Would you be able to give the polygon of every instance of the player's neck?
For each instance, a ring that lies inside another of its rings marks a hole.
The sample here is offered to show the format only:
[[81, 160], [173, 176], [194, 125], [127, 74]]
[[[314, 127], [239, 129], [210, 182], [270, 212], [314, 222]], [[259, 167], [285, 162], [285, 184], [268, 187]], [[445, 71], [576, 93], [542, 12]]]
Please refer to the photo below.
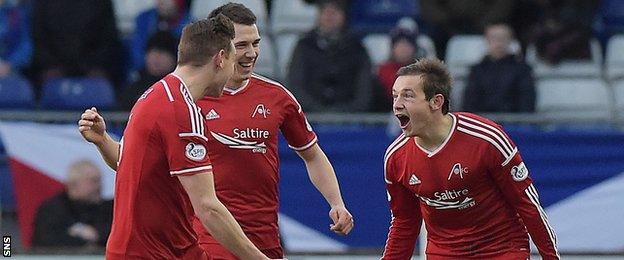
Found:
[[209, 80], [205, 80], [208, 78], [214, 78], [210, 75], [204, 75], [207, 73], [204, 71], [200, 71], [199, 69], [188, 66], [179, 66], [174, 70], [173, 74], [174, 74], [181, 78], [184, 85], [188, 88], [193, 100], [196, 101], [205, 96], [219, 96], [221, 92], [217, 93], [213, 93], [212, 89], [216, 87], [211, 84]]
[[228, 89], [233, 90], [237, 90], [242, 87], [246, 85], [249, 80], [249, 78], [240, 80], [233, 80], [231, 77], [226, 84], [225, 87]]
[[450, 114], [446, 114], [439, 117], [434, 117], [431, 122], [430, 126], [427, 128], [423, 134], [417, 136], [416, 141], [418, 145], [427, 150], [432, 151], [437, 149], [441, 145], [442, 145], [449, 135], [451, 134], [453, 125], [453, 119]]

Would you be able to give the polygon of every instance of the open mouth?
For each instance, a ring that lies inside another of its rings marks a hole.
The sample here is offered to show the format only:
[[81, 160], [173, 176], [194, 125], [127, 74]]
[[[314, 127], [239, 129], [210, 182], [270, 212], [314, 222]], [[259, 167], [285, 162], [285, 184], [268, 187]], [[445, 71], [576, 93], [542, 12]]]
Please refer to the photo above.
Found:
[[406, 115], [401, 114], [397, 114], [396, 116], [398, 119], [400, 123], [400, 126], [403, 130], [409, 124], [410, 120], [410, 118]]
[[254, 62], [252, 61], [248, 62], [241, 62], [237, 63], [240, 64], [238, 65], [244, 68], [251, 68], [253, 66]]

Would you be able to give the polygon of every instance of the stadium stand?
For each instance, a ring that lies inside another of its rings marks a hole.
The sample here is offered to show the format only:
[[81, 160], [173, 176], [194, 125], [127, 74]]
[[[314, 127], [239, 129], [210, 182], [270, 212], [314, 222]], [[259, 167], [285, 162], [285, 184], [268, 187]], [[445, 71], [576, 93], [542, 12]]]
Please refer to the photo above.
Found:
[[527, 49], [526, 59], [527, 63], [533, 67], [536, 78], [577, 78], [581, 77], [590, 78], [597, 78], [601, 76], [602, 53], [600, 45], [596, 39], [592, 39], [590, 43], [591, 53], [591, 59], [587, 60], [564, 60], [556, 65], [550, 65], [539, 59], [534, 45], [529, 45]]
[[35, 107], [35, 101], [32, 86], [27, 80], [20, 77], [14, 76], [9, 76], [0, 78], [0, 109], [31, 109]]
[[100, 109], [108, 109], [114, 107], [114, 95], [113, 88], [107, 80], [100, 78], [62, 78], [49, 81], [44, 84], [41, 102], [42, 109], [59, 110], [81, 110], [94, 106]]
[[149, 9], [155, 7], [155, 0], [130, 1], [124, 0], [113, 0], [113, 5], [116, 16], [117, 26], [122, 35], [128, 35], [134, 31], [135, 23], [135, 18], [142, 12]]
[[276, 53], [274, 46], [273, 39], [269, 35], [263, 34], [261, 37], [260, 46], [260, 50], [261, 50], [254, 69], [255, 72], [265, 76], [271, 77], [271, 78], [277, 75], [276, 70], [277, 66]]
[[313, 28], [317, 15], [317, 8], [313, 5], [305, 3], [300, 0], [296, 1], [290, 0], [273, 0], [272, 4], [271, 24], [271, 29], [272, 33], [279, 34], [287, 32], [294, 32], [298, 33], [305, 32]]
[[609, 119], [610, 115], [611, 100], [608, 88], [604, 81], [600, 79], [542, 79], [537, 82], [537, 112], [543, 115], [557, 117], [580, 118], [578, 119], [589, 118], [598, 118]]
[[293, 33], [284, 33], [276, 36], [275, 40], [276, 46], [276, 50], [279, 75], [282, 79], [286, 77], [288, 68], [292, 54], [299, 38], [301, 34]]
[[624, 78], [624, 34], [620, 34], [612, 37], [608, 42], [606, 52], [605, 72], [607, 79], [612, 80]]
[[196, 20], [201, 19], [207, 17], [210, 12], [216, 8], [220, 6], [229, 2], [233, 2], [240, 3], [244, 5], [253, 11], [256, 16], [257, 20], [257, 25], [260, 31], [264, 31], [267, 27], [268, 14], [265, 0], [240, 0], [236, 1], [222, 0], [194, 0], [191, 4], [191, 17]]
[[619, 80], [617, 81], [613, 84], [613, 88], [615, 99], [615, 108], [616, 112], [619, 116], [619, 120], [624, 120], [624, 78], [623, 80]]
[[472, 65], [480, 61], [487, 51], [487, 46], [484, 38], [480, 35], [456, 35], [451, 38], [448, 43], [445, 59], [450, 71], [454, 78], [459, 79], [463, 79], [468, 76], [469, 68]]
[[402, 17], [417, 17], [419, 12], [419, 5], [418, 1], [410, 0], [385, 0], [381, 1], [375, 0], [355, 0], [351, 2], [350, 22], [352, 30], [356, 33], [386, 33], [390, 31]]

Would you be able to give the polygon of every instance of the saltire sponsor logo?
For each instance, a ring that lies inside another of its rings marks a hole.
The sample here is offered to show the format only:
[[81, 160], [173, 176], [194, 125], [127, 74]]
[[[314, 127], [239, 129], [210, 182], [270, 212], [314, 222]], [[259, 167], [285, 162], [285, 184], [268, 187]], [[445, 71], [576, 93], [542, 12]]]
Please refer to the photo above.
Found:
[[[433, 199], [422, 196], [418, 197], [429, 206], [433, 207], [440, 210], [447, 209], [458, 209], [460, 210], [472, 207], [476, 205], [476, 201], [472, 198], [467, 196], [469, 193], [468, 189], [461, 190], [447, 190], [440, 192], [435, 192], [434, 195], [437, 199]], [[459, 197], [466, 196], [462, 199]]]
[[211, 131], [211, 134], [215, 139], [223, 144], [228, 146], [229, 148], [250, 150], [254, 153], [266, 153], [266, 146], [264, 142], [251, 141], [247, 141], [243, 140], [220, 133], [216, 133]]

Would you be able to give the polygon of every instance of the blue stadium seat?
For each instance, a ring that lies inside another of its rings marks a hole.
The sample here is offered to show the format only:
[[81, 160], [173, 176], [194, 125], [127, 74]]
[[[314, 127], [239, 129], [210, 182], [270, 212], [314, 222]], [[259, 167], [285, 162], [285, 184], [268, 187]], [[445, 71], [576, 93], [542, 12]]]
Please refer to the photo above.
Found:
[[0, 78], [0, 109], [29, 109], [33, 108], [35, 103], [34, 98], [32, 87], [28, 81], [20, 77], [14, 76], [7, 76], [9, 77]]
[[350, 17], [351, 27], [354, 32], [363, 34], [368, 33], [386, 33], [390, 31], [402, 17], [409, 17], [416, 19], [419, 13], [419, 1], [411, 0], [354, 0], [351, 4]]
[[113, 108], [114, 104], [114, 93], [113, 88], [109, 82], [102, 78], [88, 78], [64, 78], [52, 80], [45, 83], [43, 87], [43, 91], [41, 99], [41, 107], [45, 109], [62, 110], [82, 110], [94, 106], [103, 109]]

